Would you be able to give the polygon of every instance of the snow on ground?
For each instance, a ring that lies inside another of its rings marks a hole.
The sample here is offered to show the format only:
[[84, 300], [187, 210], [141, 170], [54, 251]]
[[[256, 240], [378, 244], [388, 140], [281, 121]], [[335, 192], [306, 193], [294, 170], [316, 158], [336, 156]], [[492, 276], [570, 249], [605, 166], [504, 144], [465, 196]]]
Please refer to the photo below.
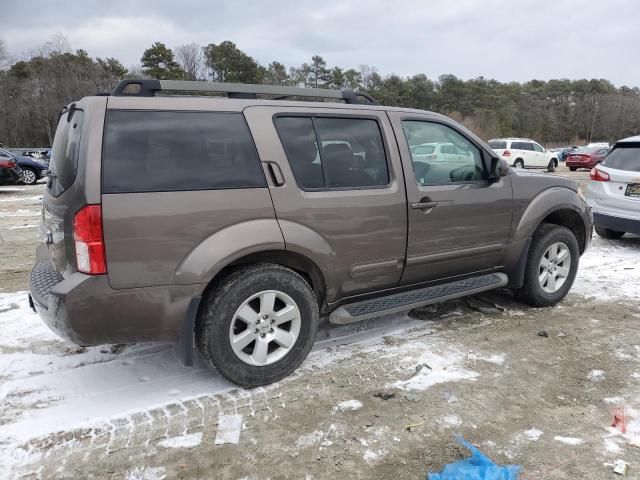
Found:
[[571, 292], [582, 294], [587, 297], [594, 297], [600, 300], [606, 300], [614, 298], [627, 298], [640, 299], [640, 237], [625, 235], [621, 240], [605, 240], [594, 234], [591, 248], [581, 257], [579, 270]]
[[201, 444], [202, 438], [202, 431], [197, 433], [189, 434], [176, 437], [172, 437], [161, 441], [158, 445], [165, 448], [192, 448]]
[[554, 440], [565, 444], [574, 446], [579, 445], [583, 442], [583, 440], [579, 438], [572, 437], [558, 436], [554, 436]]

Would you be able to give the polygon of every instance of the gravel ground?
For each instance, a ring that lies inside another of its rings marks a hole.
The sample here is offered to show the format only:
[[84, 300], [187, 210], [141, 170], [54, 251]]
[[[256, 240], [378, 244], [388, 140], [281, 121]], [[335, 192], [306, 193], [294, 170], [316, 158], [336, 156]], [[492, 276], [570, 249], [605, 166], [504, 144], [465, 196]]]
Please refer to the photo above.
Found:
[[[325, 478], [422, 478], [468, 454], [454, 439], [459, 433], [498, 463], [522, 465], [521, 479], [613, 479], [612, 462], [621, 458], [630, 464], [628, 478], [640, 478], [640, 297], [640, 237], [629, 237], [613, 243], [595, 237], [593, 247], [583, 258], [575, 288], [563, 303], [551, 309], [533, 309], [516, 302], [505, 292], [495, 292], [482, 298], [505, 308], [501, 313], [480, 313], [461, 300], [383, 319], [371, 327], [387, 329], [351, 333], [342, 340], [336, 332], [319, 344], [296, 374], [270, 387], [250, 391], [235, 388], [205, 369], [180, 367], [170, 346], [153, 344], [80, 348], [59, 341], [26, 307], [23, 293], [36, 241], [40, 186], [0, 189], [0, 243], [3, 249], [0, 277], [0, 478], [86, 478], [111, 479], [212, 478], [236, 479]], [[240, 421], [239, 444], [215, 444], [227, 421]], [[625, 410], [627, 433], [610, 426], [617, 407]], [[584, 182], [588, 172], [565, 173]]]

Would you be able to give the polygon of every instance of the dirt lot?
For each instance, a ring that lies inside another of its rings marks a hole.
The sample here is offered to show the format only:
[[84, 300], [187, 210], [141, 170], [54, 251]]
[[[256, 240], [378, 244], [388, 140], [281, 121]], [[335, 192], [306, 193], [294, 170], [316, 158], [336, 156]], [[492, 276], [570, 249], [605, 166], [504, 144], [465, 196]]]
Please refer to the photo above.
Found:
[[[461, 300], [372, 322], [366, 331], [334, 329], [322, 339], [298, 373], [274, 386], [250, 391], [235, 388], [205, 369], [180, 367], [170, 346], [153, 344], [80, 348], [65, 344], [48, 331], [26, 305], [24, 291], [36, 241], [40, 187], [0, 188], [0, 243], [2, 250], [0, 285], [0, 478], [74, 478], [125, 479], [222, 478], [226, 479], [341, 478], [419, 479], [468, 454], [454, 439], [459, 433], [498, 463], [522, 465], [521, 479], [616, 479], [611, 463], [620, 458], [631, 464], [627, 479], [640, 477], [640, 237], [627, 237], [613, 243], [595, 237], [593, 247], [583, 258], [574, 290], [562, 304], [552, 309], [532, 309], [514, 301], [505, 291], [483, 297], [505, 308], [504, 312], [480, 313]], [[242, 415], [239, 444], [215, 445], [222, 415]], [[617, 407], [623, 408], [628, 421], [626, 434], [610, 426]], [[585, 181], [587, 172], [564, 173]]]

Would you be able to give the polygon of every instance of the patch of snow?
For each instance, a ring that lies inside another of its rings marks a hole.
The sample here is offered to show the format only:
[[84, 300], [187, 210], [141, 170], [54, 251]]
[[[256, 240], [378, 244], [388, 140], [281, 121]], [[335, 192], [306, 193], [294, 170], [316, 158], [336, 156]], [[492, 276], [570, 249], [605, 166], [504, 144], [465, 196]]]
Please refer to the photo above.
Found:
[[218, 418], [218, 427], [215, 440], [215, 445], [228, 444], [237, 444], [239, 441], [242, 428], [242, 420], [243, 416], [238, 414], [234, 415], [220, 415]]
[[27, 225], [15, 226], [9, 227], [9, 230], [25, 229], [30, 228], [36, 228], [39, 226], [36, 224], [29, 224]]
[[583, 441], [582, 439], [573, 437], [556, 436], [555, 435], [554, 440], [565, 444], [576, 446], [576, 445], [580, 445]]
[[595, 369], [591, 370], [587, 376], [588, 379], [592, 381], [600, 381], [604, 379], [605, 373], [603, 370], [599, 370]]
[[136, 467], [136, 468], [128, 472], [125, 477], [125, 480], [162, 480], [166, 478], [165, 469], [162, 467], [155, 468], [145, 467]]
[[524, 434], [525, 438], [530, 441], [538, 441], [541, 436], [544, 435], [542, 431], [535, 428], [531, 428], [531, 429], [525, 431]]
[[364, 454], [363, 458], [367, 464], [371, 464], [375, 463], [385, 456], [387, 452], [384, 450], [379, 451], [375, 451], [370, 449], [367, 449]]
[[619, 404], [623, 402], [624, 402], [624, 397], [618, 396], [614, 396], [616, 397], [607, 397], [603, 398], [603, 401], [608, 404]]
[[333, 410], [334, 412], [339, 411], [354, 411], [360, 409], [363, 405], [361, 401], [353, 399], [354, 400], [349, 400], [343, 401], [339, 403], [335, 406]]
[[408, 379], [395, 382], [388, 386], [398, 388], [404, 390], [425, 390], [434, 385], [442, 383], [464, 380], [474, 380], [479, 374], [463, 367], [465, 357], [462, 353], [455, 351], [448, 351], [441, 355], [428, 351], [423, 351], [416, 360], [416, 365], [429, 365], [430, 368], [422, 368]]
[[299, 448], [304, 448], [312, 446], [316, 444], [321, 441], [324, 435], [322, 431], [315, 431], [310, 433], [300, 436], [296, 442], [296, 446]]
[[462, 421], [459, 416], [458, 416], [454, 414], [448, 414], [444, 416], [443, 416], [441, 420], [441, 422], [444, 426], [451, 427], [456, 427], [462, 425]]
[[622, 450], [620, 446], [619, 446], [617, 442], [610, 438], [606, 438], [604, 441], [604, 447], [607, 452], [612, 453], [618, 453]]
[[42, 213], [38, 210], [19, 209], [15, 211], [0, 211], [0, 217], [19, 217], [38, 216]]
[[202, 433], [200, 432], [198, 433], [190, 434], [174, 437], [169, 438], [161, 441], [158, 445], [162, 447], [169, 448], [192, 448], [201, 444], [202, 438]]
[[640, 267], [636, 267], [636, 274], [630, 274], [628, 268], [637, 264], [640, 253], [640, 244], [636, 242], [623, 240], [614, 242], [608, 241], [594, 235], [591, 247], [580, 259], [580, 267], [572, 288], [573, 292], [581, 294], [586, 297], [594, 297], [599, 300], [605, 300], [619, 298], [627, 298], [640, 299]]

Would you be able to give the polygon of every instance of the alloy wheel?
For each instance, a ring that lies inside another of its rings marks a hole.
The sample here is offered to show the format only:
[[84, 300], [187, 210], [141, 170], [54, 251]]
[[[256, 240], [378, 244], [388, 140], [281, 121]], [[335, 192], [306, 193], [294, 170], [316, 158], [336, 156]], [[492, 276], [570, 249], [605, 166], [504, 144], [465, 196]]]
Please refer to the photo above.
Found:
[[562, 242], [555, 242], [548, 247], [541, 259], [539, 267], [539, 273], [538, 277], [541, 288], [547, 293], [554, 293], [561, 289], [565, 283], [569, 275], [571, 267], [571, 255], [568, 246]]
[[283, 292], [275, 290], [267, 290], [255, 294], [246, 299], [235, 312], [230, 325], [229, 338], [232, 349], [239, 359], [248, 364], [256, 366], [265, 366], [276, 362], [284, 357], [295, 345], [299, 335], [301, 326], [301, 317], [300, 310], [292, 298]]

